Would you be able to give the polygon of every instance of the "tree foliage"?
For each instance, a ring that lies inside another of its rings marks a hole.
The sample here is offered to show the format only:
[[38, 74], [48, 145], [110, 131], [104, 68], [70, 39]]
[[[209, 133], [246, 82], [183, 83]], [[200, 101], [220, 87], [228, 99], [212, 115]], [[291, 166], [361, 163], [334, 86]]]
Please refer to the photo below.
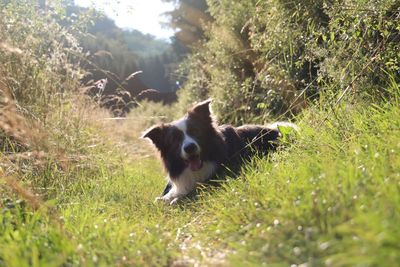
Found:
[[206, 25], [212, 21], [212, 18], [207, 11], [208, 6], [205, 0], [163, 0], [166, 2], [174, 2], [176, 6], [177, 6], [175, 10], [166, 13], [170, 18], [170, 22], [168, 26], [173, 28], [178, 31], [175, 34], [175, 42], [178, 42], [185, 47], [189, 49], [204, 37], [204, 33], [206, 29]]
[[317, 99], [322, 92], [332, 95], [345, 90], [359, 93], [363, 96], [381, 94], [380, 88], [388, 84], [388, 75], [394, 76], [399, 82], [400, 3], [394, 0], [342, 1], [298, 1], [276, 0], [261, 1], [253, 0], [248, 1], [208, 0], [208, 12], [212, 18], [200, 46], [195, 47], [192, 53], [181, 67], [181, 74], [186, 77], [186, 85], [180, 92], [180, 101], [183, 107], [202, 98], [213, 97], [216, 101], [216, 109], [220, 117], [228, 121], [236, 122], [265, 119], [274, 115], [296, 113], [307, 105], [308, 100]]

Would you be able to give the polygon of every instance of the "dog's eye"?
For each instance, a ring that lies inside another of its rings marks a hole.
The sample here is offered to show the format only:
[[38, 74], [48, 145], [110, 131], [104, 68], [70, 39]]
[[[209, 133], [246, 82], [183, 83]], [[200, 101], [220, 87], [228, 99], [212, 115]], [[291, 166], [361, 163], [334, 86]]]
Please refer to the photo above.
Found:
[[174, 147], [178, 146], [181, 142], [183, 138], [183, 134], [180, 130], [175, 128], [171, 128], [168, 132], [167, 137], [167, 142], [169, 143], [170, 147]]
[[198, 138], [205, 134], [204, 131], [204, 130], [201, 126], [201, 125], [192, 124], [188, 127], [187, 132], [187, 134], [192, 137], [194, 138]]

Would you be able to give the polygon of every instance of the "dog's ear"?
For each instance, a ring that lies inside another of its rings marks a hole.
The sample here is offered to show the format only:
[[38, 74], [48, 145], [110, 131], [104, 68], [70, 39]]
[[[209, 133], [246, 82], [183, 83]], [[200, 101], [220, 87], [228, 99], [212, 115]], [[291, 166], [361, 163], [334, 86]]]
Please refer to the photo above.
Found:
[[149, 138], [157, 148], [160, 148], [162, 143], [162, 139], [163, 131], [164, 128], [163, 125], [155, 125], [146, 130], [142, 135], [141, 138]]
[[195, 105], [189, 112], [189, 114], [195, 114], [201, 117], [206, 118], [211, 118], [211, 113], [210, 104], [212, 101], [212, 99], [208, 99]]

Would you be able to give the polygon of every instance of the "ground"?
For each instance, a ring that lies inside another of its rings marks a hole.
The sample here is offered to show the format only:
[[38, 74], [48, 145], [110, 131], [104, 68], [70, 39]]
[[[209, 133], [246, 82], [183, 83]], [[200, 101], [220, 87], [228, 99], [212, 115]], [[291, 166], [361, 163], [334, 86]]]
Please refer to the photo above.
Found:
[[123, 167], [111, 170], [104, 168], [92, 177], [85, 177], [85, 173], [64, 191], [60, 190], [36, 212], [23, 201], [8, 200], [0, 215], [0, 266], [52, 266], [67, 265], [106, 266], [111, 265], [164, 266], [334, 266], [396, 266], [400, 260], [400, 232], [398, 227], [400, 220], [400, 106], [396, 101], [381, 106], [344, 104], [332, 111], [310, 110], [299, 119], [300, 134], [287, 136], [281, 150], [266, 159], [256, 159], [248, 163], [237, 180], [229, 180], [220, 187], [213, 189], [204, 189], [197, 200], [188, 201], [175, 207], [153, 202], [165, 185], [164, 174], [157, 157], [148, 157], [128, 163], [121, 161]]

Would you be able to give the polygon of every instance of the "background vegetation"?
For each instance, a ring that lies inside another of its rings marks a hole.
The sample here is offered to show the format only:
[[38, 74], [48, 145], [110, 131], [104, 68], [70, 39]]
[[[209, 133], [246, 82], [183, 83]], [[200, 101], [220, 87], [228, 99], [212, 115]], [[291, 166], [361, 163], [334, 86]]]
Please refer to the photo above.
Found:
[[387, 76], [391, 75], [398, 83], [399, 71], [399, 2], [394, 0], [382, 1], [335, 1], [331, 3], [324, 1], [207, 1], [208, 11], [212, 18], [204, 26], [206, 36], [199, 41], [191, 54], [182, 66], [182, 72], [186, 79], [184, 89], [179, 92], [182, 106], [186, 106], [197, 99], [212, 96], [216, 101], [216, 110], [221, 118], [227, 121], [239, 123], [254, 118], [264, 120], [274, 115], [297, 113], [308, 104], [306, 99], [316, 100], [323, 91], [325, 97], [344, 90], [358, 93], [361, 96], [373, 96], [381, 94], [388, 81]]
[[[137, 63], [131, 49], [117, 40], [137, 35], [112, 29], [113, 24], [88, 10], [81, 10], [78, 16], [72, 15], [70, 3], [53, 1], [42, 7], [35, 1], [0, 1], [0, 266], [69, 266], [73, 265], [182, 266], [206, 265], [233, 266], [252, 265], [297, 266], [395, 266], [400, 260], [399, 246], [400, 200], [400, 118], [399, 59], [400, 5], [398, 1], [335, 1], [329, 4], [323, 1], [181, 1], [171, 16], [171, 23], [181, 28], [176, 37], [177, 61], [187, 54], [177, 74], [184, 84], [176, 104], [170, 106], [142, 101], [124, 118], [116, 118], [87, 95], [87, 91], [82, 82], [89, 72], [97, 71], [124, 80], [131, 69], [115, 65], [119, 57], [127, 51], [126, 64], [136, 70]], [[267, 120], [291, 117], [302, 129], [298, 135], [285, 137], [282, 149], [265, 159], [255, 159], [243, 168], [241, 176], [214, 189], [205, 188], [197, 198], [172, 208], [153, 201], [164, 186], [163, 172], [149, 145], [138, 139], [141, 132], [152, 124], [177, 118], [192, 103], [211, 96], [215, 99], [213, 105], [221, 122], [239, 124], [246, 122], [263, 123]], [[94, 31], [101, 22], [109, 25], [109, 36]], [[110, 49], [96, 60], [97, 49], [103, 50]], [[111, 68], [114, 74], [110, 74], [102, 68], [108, 64]], [[86, 53], [92, 39], [93, 51]], [[118, 37], [115, 42], [110, 40], [111, 33]], [[158, 50], [164, 45], [154, 42]]]

